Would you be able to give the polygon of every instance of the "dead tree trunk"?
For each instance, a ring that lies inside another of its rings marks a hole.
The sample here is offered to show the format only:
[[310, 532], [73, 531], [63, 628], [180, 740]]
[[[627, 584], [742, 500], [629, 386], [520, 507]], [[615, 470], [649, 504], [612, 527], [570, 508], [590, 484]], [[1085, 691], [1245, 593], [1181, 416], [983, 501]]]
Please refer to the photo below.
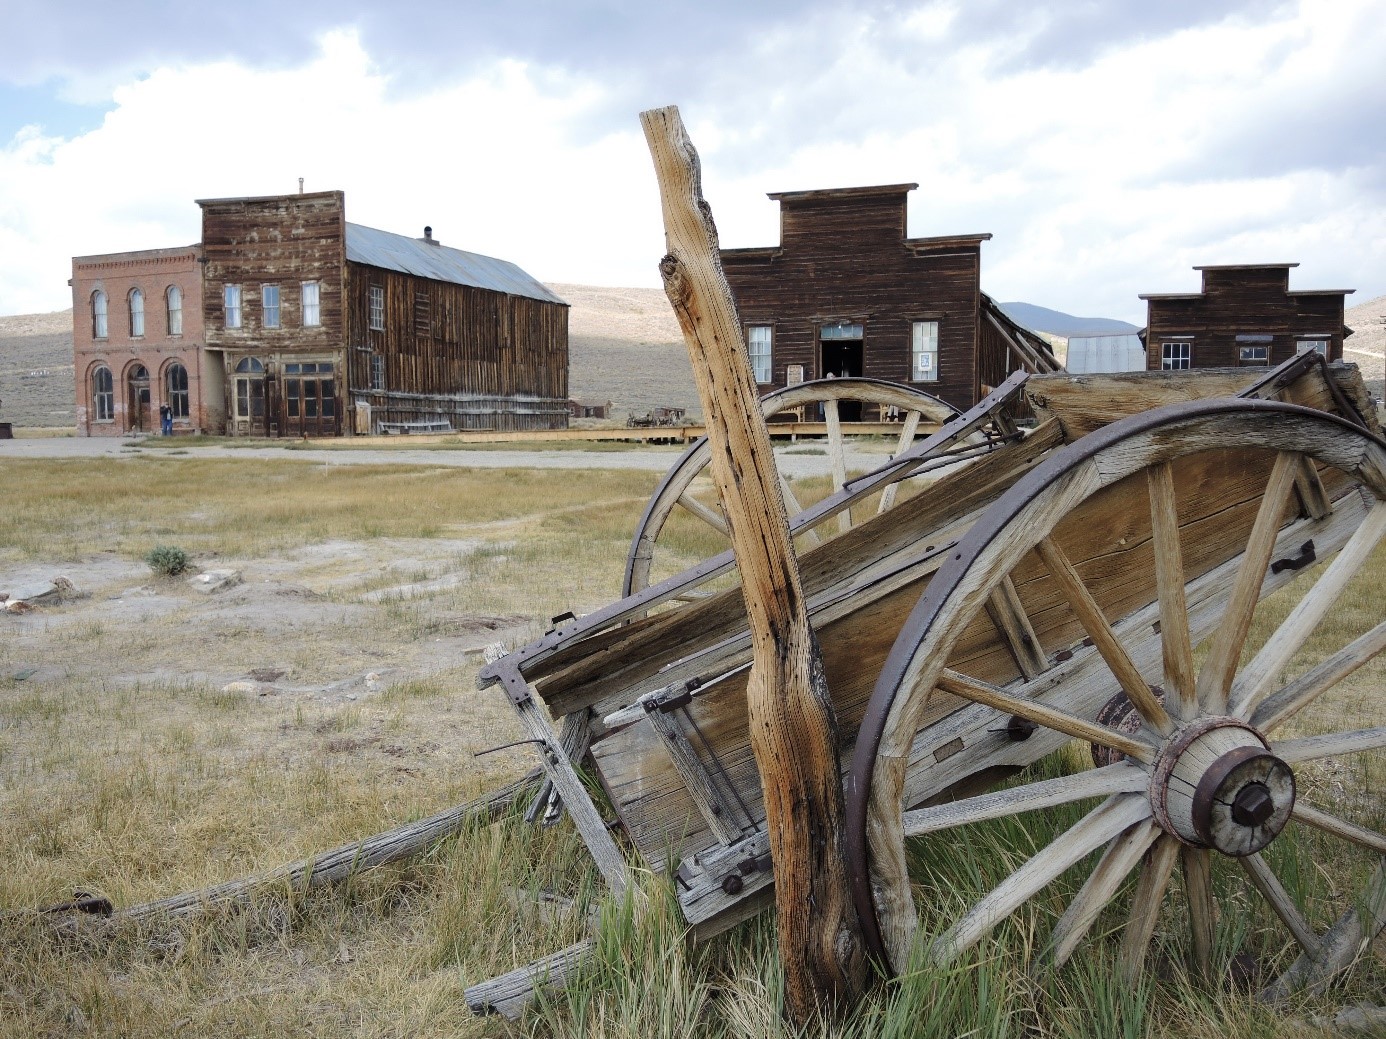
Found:
[[734, 302], [720, 263], [716, 230], [701, 192], [699, 159], [675, 107], [642, 112], [641, 119], [660, 185], [668, 251], [659, 268], [689, 349], [711, 446], [711, 469], [729, 526], [753, 640], [753, 664], [747, 689], [751, 740], [762, 783], [775, 878], [778, 934], [786, 981], [786, 1001], [792, 1015], [804, 1024], [826, 1009], [841, 1012], [856, 1002], [864, 986], [865, 970], [858, 925], [848, 889], [843, 854], [843, 806], [836, 723], [828, 696], [820, 650], [809, 620], [768, 432], [762, 416]]

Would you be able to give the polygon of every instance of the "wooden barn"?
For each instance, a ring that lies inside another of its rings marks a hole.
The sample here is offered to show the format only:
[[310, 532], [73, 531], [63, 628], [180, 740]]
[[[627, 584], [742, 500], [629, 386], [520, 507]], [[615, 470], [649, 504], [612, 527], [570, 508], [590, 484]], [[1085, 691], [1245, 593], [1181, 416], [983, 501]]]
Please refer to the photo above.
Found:
[[981, 245], [991, 234], [909, 238], [906, 227], [908, 193], [918, 184], [888, 185], [769, 194], [780, 206], [780, 241], [777, 246], [721, 250], [721, 260], [745, 329], [747, 346], [761, 392], [824, 376], [862, 376], [917, 386], [961, 408], [969, 407], [1013, 370], [1054, 371], [1061, 369], [1045, 341], [1008, 319], [980, 287]]
[[1345, 296], [1355, 290], [1289, 290], [1289, 271], [1296, 263], [1195, 266], [1202, 276], [1202, 290], [1195, 293], [1143, 294], [1139, 297], [1147, 302], [1147, 326], [1142, 332], [1148, 370], [1174, 370], [1208, 367], [1265, 366], [1278, 364], [1299, 353], [1315, 349], [1331, 360], [1341, 360], [1344, 338], [1352, 333], [1344, 324]]
[[225, 374], [228, 431], [234, 435], [329, 436], [345, 433], [436, 431], [455, 429], [549, 429], [567, 426], [567, 304], [511, 262], [443, 246], [428, 229], [417, 239], [346, 222], [343, 192], [328, 191], [264, 197], [201, 200], [204, 256], [204, 321], [207, 347], [219, 354]]

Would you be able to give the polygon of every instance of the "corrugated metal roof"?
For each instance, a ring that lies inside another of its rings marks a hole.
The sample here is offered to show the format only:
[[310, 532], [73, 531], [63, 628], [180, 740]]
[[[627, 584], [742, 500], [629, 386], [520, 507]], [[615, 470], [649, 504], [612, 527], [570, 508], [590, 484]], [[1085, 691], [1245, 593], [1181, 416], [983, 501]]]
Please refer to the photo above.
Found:
[[459, 284], [566, 305], [564, 301], [514, 263], [352, 223], [346, 223], [346, 248], [348, 261], [398, 271], [420, 277]]

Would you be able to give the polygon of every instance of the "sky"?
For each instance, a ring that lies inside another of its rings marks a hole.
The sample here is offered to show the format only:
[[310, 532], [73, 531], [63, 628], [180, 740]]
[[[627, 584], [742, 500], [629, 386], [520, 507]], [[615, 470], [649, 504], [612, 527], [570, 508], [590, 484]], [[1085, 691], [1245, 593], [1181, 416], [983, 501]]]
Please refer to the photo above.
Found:
[[1355, 289], [1349, 307], [1386, 292], [1386, 0], [1077, 0], [897, 2], [826, 0], [707, 0], [692, 6], [634, 0], [439, 0], [267, 2], [0, 0], [7, 37], [0, 69], [0, 315], [66, 309], [71, 256], [189, 244], [200, 239], [199, 199], [311, 190], [345, 190], [348, 220], [418, 237], [427, 224], [444, 244], [510, 260], [545, 282], [655, 287], [664, 246], [657, 185], [637, 116], [645, 109], [677, 104], [701, 158], [704, 190], [725, 248], [777, 244], [779, 211], [769, 192], [911, 182], [910, 236], [984, 233], [982, 288], [997, 299], [1144, 324], [1143, 294], [1198, 291], [1197, 264], [1296, 262], [1291, 289]]

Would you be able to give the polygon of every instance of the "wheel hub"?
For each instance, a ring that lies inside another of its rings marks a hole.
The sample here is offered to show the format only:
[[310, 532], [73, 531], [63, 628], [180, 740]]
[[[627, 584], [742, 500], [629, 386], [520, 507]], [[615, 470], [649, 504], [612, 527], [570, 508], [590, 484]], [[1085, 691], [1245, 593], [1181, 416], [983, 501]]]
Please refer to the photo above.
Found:
[[1242, 857], [1260, 851], [1275, 839], [1287, 823], [1295, 801], [1295, 781], [1292, 769], [1270, 751], [1267, 743], [1257, 730], [1233, 718], [1204, 718], [1184, 726], [1164, 747], [1155, 763], [1150, 790], [1153, 810], [1160, 825], [1188, 845], [1211, 848], [1230, 856]]

